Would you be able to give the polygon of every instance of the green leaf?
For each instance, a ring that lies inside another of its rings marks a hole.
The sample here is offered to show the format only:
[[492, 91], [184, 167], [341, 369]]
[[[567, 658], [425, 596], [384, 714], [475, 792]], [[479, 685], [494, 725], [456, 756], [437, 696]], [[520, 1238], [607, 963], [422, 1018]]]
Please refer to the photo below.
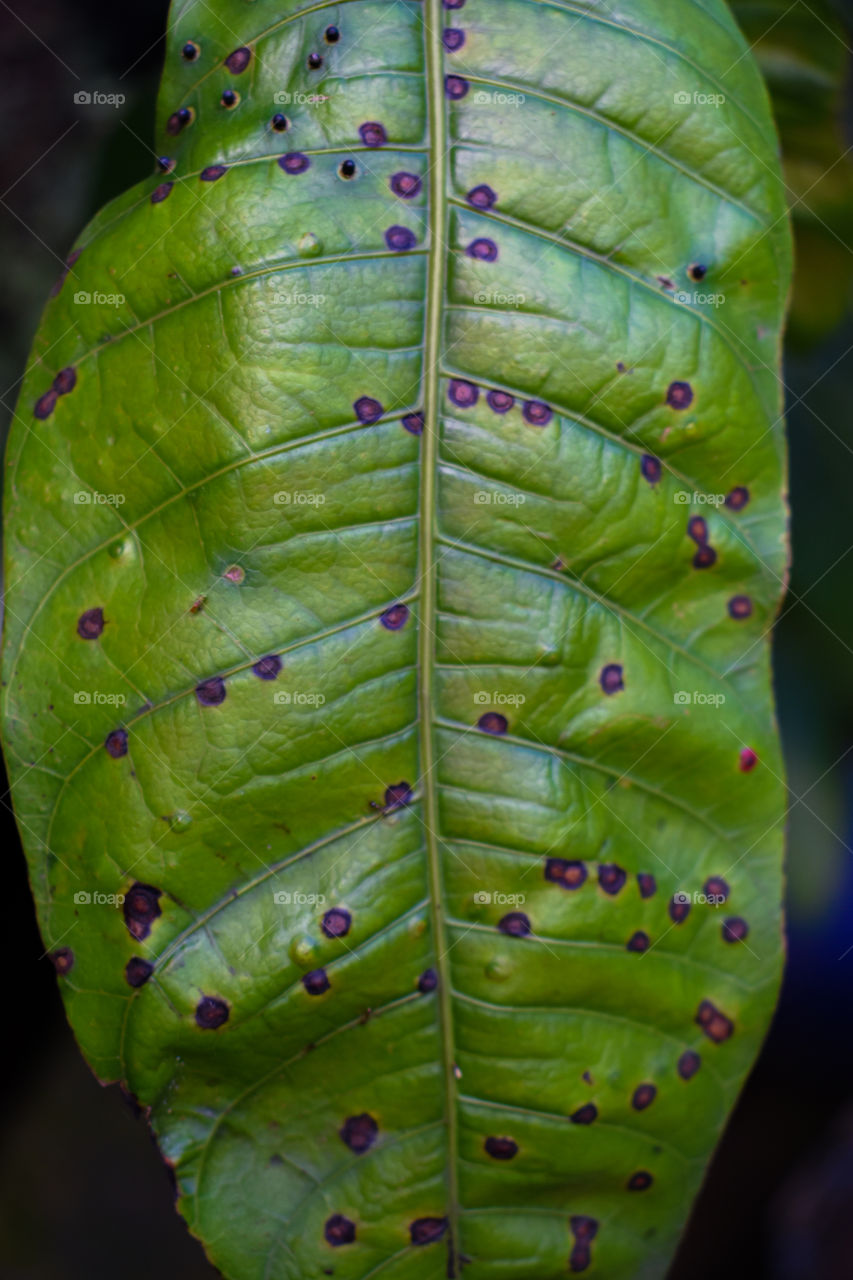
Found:
[[122, 1080], [146, 1108], [180, 1186], [180, 1211], [231, 1280], [480, 1278], [542, 1280], [584, 1270], [614, 1280], [663, 1275], [710, 1154], [769, 1023], [779, 977], [783, 780], [771, 702], [768, 644], [786, 566], [778, 341], [790, 270], [789, 236], [766, 92], [724, 5], [631, 0], [614, 11], [548, 0], [248, 5], [242, 0], [183, 0], [170, 27], [156, 146], [167, 168], [108, 207], [83, 234], [36, 338], [8, 454], [5, 742], [41, 925], [81, 1048], [101, 1079]]

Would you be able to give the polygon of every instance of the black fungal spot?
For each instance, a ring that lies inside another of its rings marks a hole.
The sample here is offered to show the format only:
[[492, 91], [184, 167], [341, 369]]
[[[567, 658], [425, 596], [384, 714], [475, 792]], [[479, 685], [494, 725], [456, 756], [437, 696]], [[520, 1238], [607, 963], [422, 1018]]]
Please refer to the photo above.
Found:
[[333, 1248], [353, 1243], [356, 1238], [356, 1228], [353, 1222], [341, 1214], [334, 1214], [326, 1222], [324, 1226], [324, 1238]]
[[232, 109], [237, 106], [240, 100], [240, 95], [234, 90], [229, 88], [223, 91], [220, 100], [221, 105], [227, 109]]
[[412, 1221], [409, 1228], [411, 1243], [417, 1246], [423, 1246], [435, 1243], [442, 1239], [447, 1230], [448, 1223], [446, 1218], [426, 1217]]
[[623, 887], [627, 878], [627, 872], [616, 864], [600, 864], [598, 870], [598, 882], [603, 891], [611, 896], [617, 895]]
[[662, 472], [662, 468], [660, 460], [653, 456], [648, 454], [643, 454], [641, 460], [641, 473], [648, 483], [654, 485], [660, 481]]
[[643, 1083], [636, 1088], [632, 1097], [632, 1107], [636, 1110], [640, 1111], [644, 1110], [653, 1103], [657, 1095], [657, 1089], [655, 1085], [651, 1083]]
[[591, 1258], [591, 1251], [588, 1245], [581, 1243], [577, 1243], [573, 1248], [570, 1256], [569, 1265], [570, 1272], [578, 1273], [586, 1270], [590, 1264]]
[[234, 50], [225, 60], [225, 66], [234, 74], [240, 74], [244, 72], [250, 63], [252, 55], [251, 50], [247, 47], [243, 46]]
[[734, 1023], [709, 1000], [703, 1000], [699, 1005], [694, 1021], [700, 1026], [707, 1037], [716, 1043], [721, 1043], [727, 1039], [734, 1033]]
[[384, 808], [387, 813], [396, 809], [405, 807], [411, 802], [413, 794], [410, 784], [405, 781], [388, 787], [385, 792], [384, 799]]
[[456, 51], [465, 45], [466, 35], [464, 30], [457, 28], [445, 28], [443, 34], [443, 42], [445, 49], [451, 52]]
[[550, 422], [553, 416], [553, 412], [549, 406], [540, 401], [533, 400], [525, 402], [522, 410], [524, 419], [530, 424], [539, 427], [544, 427]]
[[706, 520], [700, 516], [693, 516], [688, 520], [687, 529], [688, 536], [701, 547], [707, 543], [708, 535], [708, 529]]
[[454, 75], [449, 75], [445, 77], [445, 92], [448, 98], [455, 100], [459, 100], [465, 97], [469, 91], [469, 82], [462, 77]]
[[122, 909], [127, 928], [133, 937], [141, 941], [149, 936], [153, 922], [162, 915], [162, 911], [159, 902], [162, 892], [153, 886], [135, 881], [126, 894]]
[[302, 976], [302, 984], [307, 993], [312, 996], [318, 996], [323, 994], [330, 989], [331, 985], [324, 969], [321, 968], [307, 973]]
[[547, 858], [544, 873], [546, 881], [557, 884], [567, 890], [577, 890], [584, 884], [587, 878], [587, 869], [583, 862], [558, 858]]
[[683, 1053], [678, 1060], [677, 1066], [678, 1074], [685, 1080], [689, 1080], [697, 1073], [701, 1066], [701, 1059], [699, 1054], [689, 1049]]
[[519, 1151], [518, 1145], [512, 1138], [498, 1137], [489, 1137], [485, 1139], [484, 1148], [488, 1155], [495, 1159], [505, 1161], [513, 1159]]
[[177, 162], [170, 157], [162, 156], [158, 158], [157, 163], [158, 168], [161, 172], [166, 173], [173, 171]]
[[470, 382], [459, 379], [452, 379], [448, 386], [448, 396], [452, 403], [463, 408], [470, 408], [477, 404], [479, 397], [479, 388]]
[[168, 120], [166, 126], [166, 131], [172, 136], [178, 136], [188, 124], [189, 125], [193, 118], [193, 113], [190, 108], [184, 107], [171, 115]]
[[317, 70], [323, 66], [323, 56], [316, 52], [312, 52], [308, 57], [307, 62], [308, 68], [312, 70]]
[[271, 681], [276, 679], [282, 668], [282, 662], [280, 657], [274, 653], [263, 657], [252, 666], [252, 671], [255, 676], [264, 681]]
[[160, 183], [153, 191], [150, 196], [150, 203], [157, 204], [166, 200], [169, 196], [174, 186], [172, 181]]
[[63, 976], [67, 975], [73, 968], [75, 960], [74, 954], [71, 948], [67, 947], [59, 947], [50, 953], [50, 958], [55, 970], [58, 975]]
[[506, 733], [508, 728], [508, 721], [501, 713], [489, 712], [481, 716], [478, 721], [478, 728], [482, 731], [496, 736], [500, 736]]
[[569, 1119], [573, 1124], [584, 1125], [590, 1125], [598, 1118], [598, 1110], [594, 1103], [588, 1103], [583, 1105], [570, 1115]]
[[681, 924], [686, 920], [691, 910], [691, 903], [687, 894], [679, 892], [673, 896], [668, 905], [668, 914], [675, 924]]
[[598, 1221], [590, 1217], [579, 1215], [573, 1215], [570, 1219], [570, 1229], [575, 1239], [575, 1243], [570, 1256], [569, 1265], [570, 1271], [574, 1273], [586, 1270], [590, 1264], [591, 1258], [591, 1243], [598, 1231], [599, 1226]]
[[40, 420], [45, 420], [52, 414], [58, 399], [58, 394], [52, 387], [36, 401], [33, 412], [35, 417]]
[[436, 971], [430, 968], [421, 975], [418, 981], [418, 990], [423, 994], [428, 994], [437, 989], [439, 980]]
[[310, 166], [310, 159], [304, 154], [296, 152], [286, 154], [279, 158], [278, 163], [280, 168], [285, 172], [292, 175], [296, 175], [306, 172]]
[[218, 706], [224, 702], [226, 695], [226, 688], [224, 680], [219, 677], [213, 677], [199, 683], [195, 688], [195, 695], [199, 704], [203, 706]]
[[706, 896], [717, 904], [724, 903], [728, 899], [730, 892], [730, 887], [727, 881], [719, 876], [711, 876], [706, 881], [703, 887], [703, 890]]
[[657, 888], [655, 876], [650, 873], [637, 873], [637, 878], [639, 890], [641, 898], [646, 899], [652, 897], [656, 892]]
[[750, 499], [750, 494], [748, 489], [743, 486], [737, 486], [731, 490], [724, 500], [726, 507], [736, 512], [741, 511], [748, 503]]
[[187, 41], [181, 49], [181, 56], [185, 61], [190, 62], [196, 61], [200, 54], [200, 48], [198, 44], [193, 41]]
[[340, 31], [335, 25], [329, 25], [324, 32], [324, 37], [327, 43], [334, 44], [340, 40]]
[[466, 198], [468, 202], [474, 207], [479, 209], [488, 210], [494, 207], [497, 203], [498, 197], [495, 191], [488, 184], [482, 184], [475, 187], [468, 192]]
[[492, 390], [487, 393], [486, 399], [489, 406], [493, 411], [499, 414], [505, 414], [514, 407], [515, 401], [514, 397], [508, 393], [497, 390]]
[[227, 166], [220, 164], [205, 167], [200, 174], [200, 180], [206, 182], [214, 182], [220, 179], [227, 171]]
[[405, 199], [413, 198], [419, 194], [422, 188], [422, 179], [418, 175], [401, 170], [390, 177], [390, 188], [395, 195]]
[[410, 616], [410, 611], [405, 604], [395, 604], [384, 612], [380, 617], [380, 621], [383, 627], [391, 631], [396, 631], [402, 629], [406, 624]]
[[443, 0], [443, 5], [445, 9], [452, 10], [457, 10], [463, 8], [467, 0]]
[[731, 598], [728, 603], [728, 611], [731, 617], [735, 620], [744, 620], [750, 617], [753, 611], [752, 601], [747, 595], [740, 595]]
[[398, 225], [394, 225], [386, 230], [384, 237], [386, 246], [393, 251], [404, 251], [413, 249], [417, 242], [417, 237], [411, 229]]
[[601, 671], [599, 677], [599, 682], [603, 692], [609, 696], [613, 695], [618, 692], [624, 690], [623, 669], [621, 665], [617, 664], [607, 664]]
[[482, 261], [491, 262], [496, 261], [498, 257], [498, 248], [495, 242], [488, 238], [483, 237], [475, 239], [467, 248], [466, 252], [468, 256], [474, 259]]
[[111, 732], [107, 737], [104, 744], [107, 752], [110, 756], [117, 759], [126, 755], [128, 751], [128, 734], [126, 730], [121, 728]]
[[694, 263], [689, 266], [687, 272], [689, 278], [695, 282], [699, 282], [703, 280], [707, 273], [707, 268], [704, 264], [698, 263]]
[[532, 931], [529, 919], [525, 913], [519, 912], [510, 912], [500, 920], [497, 927], [502, 933], [512, 937], [528, 937]]
[[326, 937], [331, 938], [345, 937], [349, 932], [352, 918], [350, 912], [343, 908], [332, 908], [324, 914], [321, 924], [322, 930]]
[[132, 957], [127, 963], [125, 970], [126, 980], [131, 987], [138, 988], [142, 986], [147, 982], [154, 970], [154, 965], [140, 957]]
[[705, 545], [698, 548], [693, 558], [693, 566], [698, 569], [706, 569], [711, 567], [716, 563], [717, 557], [717, 553], [714, 548], [709, 545]]
[[356, 416], [362, 423], [372, 423], [378, 420], [382, 416], [384, 409], [381, 403], [376, 399], [366, 396], [361, 396], [353, 405]]
[[373, 148], [383, 146], [387, 141], [387, 134], [383, 125], [378, 122], [366, 122], [361, 125], [358, 131], [361, 139], [365, 146]]
[[751, 748], [743, 747], [739, 754], [739, 768], [741, 772], [749, 772], [754, 768], [758, 761], [758, 757], [755, 751]]
[[692, 403], [695, 396], [689, 383], [682, 381], [673, 381], [668, 388], [665, 402], [671, 407], [677, 410], [686, 410]]
[[418, 436], [422, 434], [424, 426], [424, 417], [423, 413], [418, 412], [411, 414], [405, 415], [402, 420], [402, 424], [406, 431], [414, 435]]
[[376, 1120], [366, 1112], [359, 1115], [348, 1117], [339, 1131], [339, 1135], [347, 1147], [357, 1155], [361, 1155], [368, 1151], [375, 1143], [379, 1130]]
[[76, 369], [70, 366], [61, 370], [54, 379], [53, 384], [53, 388], [59, 396], [65, 395], [71, 392], [76, 385], [77, 379]]
[[641, 930], [637, 930], [631, 937], [626, 944], [626, 949], [631, 952], [643, 953], [649, 949], [650, 941], [648, 934]]
[[83, 640], [92, 640], [98, 638], [102, 633], [105, 625], [103, 608], [98, 607], [87, 610], [77, 620], [77, 633]]
[[648, 1171], [638, 1171], [631, 1176], [627, 1184], [628, 1191], [645, 1191], [653, 1184], [653, 1177]]
[[746, 921], [740, 917], [731, 917], [724, 921], [722, 927], [722, 936], [725, 941], [729, 943], [737, 943], [745, 940], [749, 932], [749, 927]]
[[271, 118], [270, 126], [274, 132], [285, 132], [289, 126], [289, 122], [286, 116], [281, 113], [277, 113]]

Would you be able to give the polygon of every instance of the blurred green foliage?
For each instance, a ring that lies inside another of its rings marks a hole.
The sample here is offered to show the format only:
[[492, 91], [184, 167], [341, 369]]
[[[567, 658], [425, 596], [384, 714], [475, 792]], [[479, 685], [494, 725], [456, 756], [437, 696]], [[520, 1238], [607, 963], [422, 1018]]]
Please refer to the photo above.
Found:
[[851, 27], [841, 7], [822, 0], [733, 0], [733, 10], [757, 56], [771, 94], [782, 146], [785, 176], [795, 225], [797, 264], [789, 326], [789, 339], [798, 346], [808, 345], [830, 334], [842, 321], [853, 303], [853, 170], [848, 98], [851, 63]]

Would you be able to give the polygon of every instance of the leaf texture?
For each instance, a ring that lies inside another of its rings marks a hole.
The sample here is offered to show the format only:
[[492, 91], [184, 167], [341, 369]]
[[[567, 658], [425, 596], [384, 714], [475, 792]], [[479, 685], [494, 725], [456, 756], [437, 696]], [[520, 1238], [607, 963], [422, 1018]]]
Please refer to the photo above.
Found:
[[789, 233], [766, 94], [733, 20], [719, 0], [474, 0], [188, 1], [174, 4], [158, 116], [159, 173], [102, 211], [76, 245], [37, 336], [8, 450], [4, 741], [41, 924], [81, 1048], [101, 1079], [122, 1080], [146, 1108], [180, 1188], [180, 1211], [231, 1280], [550, 1279], [577, 1271], [616, 1280], [663, 1276], [713, 1147], [770, 1020], [781, 964], [782, 769], [772, 710], [768, 642], [787, 565], [778, 343], [790, 271]]

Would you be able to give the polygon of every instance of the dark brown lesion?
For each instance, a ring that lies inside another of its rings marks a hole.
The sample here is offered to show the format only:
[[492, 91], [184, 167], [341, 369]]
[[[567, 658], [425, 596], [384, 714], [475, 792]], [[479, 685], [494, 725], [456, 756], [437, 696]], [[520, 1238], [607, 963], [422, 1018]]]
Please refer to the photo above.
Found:
[[568, 860], [560, 858], [548, 858], [545, 864], [544, 877], [547, 881], [557, 884], [570, 892], [581, 888], [586, 881], [588, 876], [587, 868], [583, 862], [575, 860]]
[[149, 936], [154, 921], [161, 916], [162, 912], [159, 901], [162, 896], [162, 891], [151, 885], [135, 882], [126, 893], [122, 909], [127, 927], [132, 936], [140, 942]]
[[701, 1001], [695, 1016], [696, 1023], [700, 1026], [707, 1037], [716, 1043], [721, 1043], [730, 1037], [734, 1031], [734, 1023], [708, 999]]

